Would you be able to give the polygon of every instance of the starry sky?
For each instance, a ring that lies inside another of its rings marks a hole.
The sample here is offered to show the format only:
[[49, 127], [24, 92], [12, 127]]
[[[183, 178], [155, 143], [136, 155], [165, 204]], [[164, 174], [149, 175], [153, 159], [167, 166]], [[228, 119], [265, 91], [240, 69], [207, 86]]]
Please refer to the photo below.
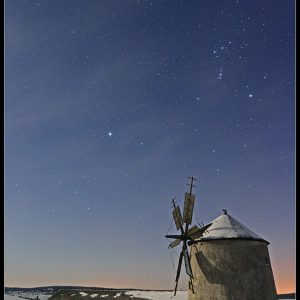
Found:
[[[6, 0], [5, 5], [5, 286], [72, 285], [168, 289], [174, 288], [178, 250], [170, 252], [167, 248], [168, 242], [164, 236], [171, 228], [171, 200], [174, 196], [180, 204], [187, 189], [187, 175], [197, 177], [195, 214], [199, 222], [207, 223], [221, 214], [224, 208], [236, 219], [270, 242], [269, 248], [275, 280], [278, 292], [294, 292], [295, 286], [295, 2], [291, 0], [216, 1], [206, 0], [121, 0], [62, 0], [26, 1]], [[183, 275], [178, 289], [186, 286]]]

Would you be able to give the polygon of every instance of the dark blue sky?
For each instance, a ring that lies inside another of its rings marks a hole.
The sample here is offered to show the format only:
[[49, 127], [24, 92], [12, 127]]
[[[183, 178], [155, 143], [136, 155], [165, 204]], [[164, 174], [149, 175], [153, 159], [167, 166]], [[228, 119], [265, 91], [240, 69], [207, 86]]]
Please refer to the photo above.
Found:
[[295, 36], [294, 1], [199, 1], [158, 1], [85, 1], [81, 0], [21, 1], [6, 0], [5, 5], [5, 266], [5, 285], [29, 286], [55, 284], [74, 284], [118, 287], [173, 288], [175, 273], [164, 236], [171, 220], [171, 197], [181, 200], [186, 190], [187, 176], [198, 177], [196, 208], [198, 219], [205, 223], [217, 217], [225, 207], [231, 215], [271, 243], [269, 247], [278, 291], [292, 291], [295, 287], [295, 177]]

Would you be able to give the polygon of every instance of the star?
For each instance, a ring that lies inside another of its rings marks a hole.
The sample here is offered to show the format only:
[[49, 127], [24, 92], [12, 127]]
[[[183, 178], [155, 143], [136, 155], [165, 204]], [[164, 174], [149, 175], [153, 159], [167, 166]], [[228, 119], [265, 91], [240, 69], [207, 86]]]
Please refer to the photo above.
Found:
[[221, 67], [219, 72], [218, 79], [221, 80], [223, 75], [223, 68]]
[[[119, 259], [124, 262], [123, 267], [128, 269], [126, 254], [134, 250], [131, 240], [147, 231], [149, 237], [157, 237], [157, 227], [167, 231], [166, 223], [172, 214], [169, 195], [187, 192], [186, 176], [195, 175], [198, 179], [196, 193], [203, 198], [203, 210], [213, 217], [219, 215], [217, 207], [231, 197], [230, 204], [236, 212], [237, 220], [243, 209], [243, 200], [251, 209], [264, 202], [251, 218], [261, 221], [256, 227], [270, 234], [273, 222], [280, 217], [285, 220], [279, 234], [273, 237], [273, 245], [292, 245], [284, 232], [289, 232], [294, 196], [293, 156], [294, 134], [294, 36], [293, 5], [288, 3], [277, 10], [267, 9], [258, 1], [234, 1], [201, 4], [198, 0], [185, 5], [183, 1], [128, 1], [131, 5], [123, 5], [121, 0], [101, 5], [100, 1], [68, 1], [55, 9], [39, 0], [24, 4], [20, 1], [7, 1], [7, 23], [11, 42], [7, 44], [6, 116], [6, 189], [7, 217], [14, 216], [7, 224], [8, 242], [16, 251], [8, 254], [8, 261], [22, 261], [25, 253], [18, 232], [13, 230], [13, 225], [27, 232], [28, 245], [35, 247], [35, 236], [39, 237], [39, 252], [48, 251], [47, 233], [58, 232], [55, 242], [72, 256], [74, 243], [79, 243], [80, 251], [93, 273], [109, 264], [112, 269], [118, 269], [118, 262], [112, 258], [111, 246], [122, 246]], [[145, 285], [164, 289], [169, 283], [161, 271], [150, 284], [141, 269], [139, 283], [134, 283], [134, 288]], [[148, 233], [146, 218], [149, 214], [149, 198], [155, 199], [156, 210], [162, 213]], [[62, 253], [56, 251], [43, 266], [60, 261]], [[89, 255], [91, 249], [99, 247], [99, 241], [93, 235], [106, 240], [101, 245], [101, 254]], [[292, 262], [283, 263], [287, 271], [281, 269], [282, 277], [286, 278]], [[17, 48], [13, 36], [15, 28], [24, 39], [19, 39]], [[85, 284], [94, 284], [82, 274], [76, 280]], [[7, 270], [14, 282], [18, 283], [19, 277], [13, 278], [15, 265]], [[170, 265], [156, 265], [153, 259], [153, 270], [165, 269]], [[28, 259], [34, 260], [34, 251], [26, 247]], [[58, 284], [69, 281], [66, 273], [62, 275]], [[240, 186], [232, 199], [231, 186]], [[71, 266], [80, 275], [80, 262]], [[145, 257], [152, 257], [151, 250], [145, 247]], [[103, 282], [109, 282], [109, 275], [103, 272]], [[30, 277], [20, 283], [31, 284]], [[63, 271], [63, 266], [57, 265], [57, 272]], [[120, 220], [121, 213], [130, 217]], [[111, 216], [115, 219], [110, 229]], [[65, 232], [70, 238], [66, 243]], [[30, 272], [36, 273], [35, 265]]]

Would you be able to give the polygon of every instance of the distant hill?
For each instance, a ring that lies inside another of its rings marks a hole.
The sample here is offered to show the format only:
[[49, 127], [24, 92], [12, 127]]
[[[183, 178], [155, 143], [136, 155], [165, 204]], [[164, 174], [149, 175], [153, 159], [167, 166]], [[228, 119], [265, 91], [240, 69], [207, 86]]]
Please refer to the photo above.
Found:
[[16, 287], [5, 287], [5, 293], [10, 292], [22, 291], [25, 292], [49, 292], [53, 293], [61, 289], [74, 289], [78, 290], [82, 289], [101, 290], [107, 290], [107, 289], [100, 287], [93, 287], [75, 286], [45, 286], [43, 287], [34, 287], [30, 288]]
[[288, 293], [286, 294], [278, 294], [278, 299], [296, 299], [296, 293]]
[[4, 287], [5, 293], [20, 291], [27, 292], [49, 292], [54, 293], [58, 291], [59, 290], [64, 290], [62, 289], [69, 290], [88, 290], [107, 291], [112, 290], [110, 291], [127, 290], [133, 290], [154, 291], [173, 291], [171, 290], [164, 290], [148, 289], [128, 288], [112, 288], [96, 287], [76, 286], [46, 286], [42, 287], [34, 287], [30, 288], [16, 287]]

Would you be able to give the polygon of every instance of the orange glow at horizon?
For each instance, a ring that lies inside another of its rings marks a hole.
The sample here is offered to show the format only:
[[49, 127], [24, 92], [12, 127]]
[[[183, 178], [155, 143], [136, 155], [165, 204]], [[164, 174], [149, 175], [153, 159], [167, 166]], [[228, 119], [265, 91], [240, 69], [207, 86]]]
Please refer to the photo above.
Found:
[[281, 261], [279, 262], [279, 257], [276, 261], [278, 262], [276, 265], [274, 262], [272, 269], [275, 282], [276, 289], [278, 294], [290, 293], [294, 293], [296, 290], [296, 274], [295, 265], [291, 258], [289, 260]]
[[295, 280], [293, 279], [287, 279], [283, 278], [279, 281], [274, 283], [276, 283], [276, 285], [277, 293], [280, 294], [290, 293], [294, 293], [296, 289]]

